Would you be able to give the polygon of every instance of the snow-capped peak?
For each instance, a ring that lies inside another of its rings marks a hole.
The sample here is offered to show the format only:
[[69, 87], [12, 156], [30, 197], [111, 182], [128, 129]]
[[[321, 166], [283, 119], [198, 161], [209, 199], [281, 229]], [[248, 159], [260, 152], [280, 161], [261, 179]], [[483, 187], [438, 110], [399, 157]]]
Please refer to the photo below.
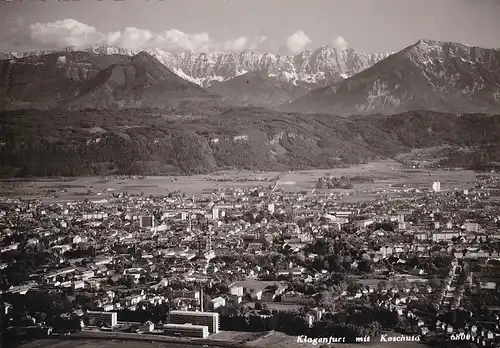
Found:
[[[331, 46], [324, 46], [317, 49], [301, 53], [293, 56], [247, 50], [240, 52], [225, 52], [195, 53], [187, 51], [175, 55], [157, 48], [144, 50], [157, 59], [182, 78], [206, 87], [210, 85], [212, 81], [224, 81], [248, 72], [257, 71], [266, 71], [268, 75], [283, 82], [326, 85], [351, 76], [371, 66], [380, 60], [385, 58], [390, 54], [369, 54], [357, 52], [350, 48], [339, 52]], [[103, 54], [110, 55], [117, 54], [133, 56], [139, 52], [123, 49], [118, 47], [103, 45], [78, 50], [97, 54]], [[21, 58], [27, 56], [51, 53], [55, 51], [44, 51], [42, 52], [14, 53], [5, 53], [0, 56], [3, 59]], [[75, 47], [67, 47], [64, 51], [68, 52], [77, 50]]]

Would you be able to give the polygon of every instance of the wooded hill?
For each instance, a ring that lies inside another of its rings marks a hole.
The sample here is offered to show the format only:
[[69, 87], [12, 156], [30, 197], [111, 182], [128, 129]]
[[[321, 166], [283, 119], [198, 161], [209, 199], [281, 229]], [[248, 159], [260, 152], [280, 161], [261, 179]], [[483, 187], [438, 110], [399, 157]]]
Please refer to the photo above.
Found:
[[412, 149], [446, 144], [454, 146], [476, 146], [478, 153], [473, 153], [463, 163], [470, 166], [478, 161], [499, 161], [499, 152], [500, 116], [488, 116], [479, 114], [458, 116], [435, 112], [419, 111], [387, 116], [376, 115], [345, 118], [319, 114], [311, 115], [272, 112], [264, 109], [250, 108], [229, 108], [216, 112], [182, 115], [152, 109], [96, 110], [66, 111], [62, 110], [42, 111], [5, 111], [0, 118], [0, 164], [2, 176], [70, 176], [99, 175], [111, 173], [159, 175], [206, 173], [221, 169], [238, 168], [265, 170], [275, 170], [342, 167], [365, 161], [391, 157]]

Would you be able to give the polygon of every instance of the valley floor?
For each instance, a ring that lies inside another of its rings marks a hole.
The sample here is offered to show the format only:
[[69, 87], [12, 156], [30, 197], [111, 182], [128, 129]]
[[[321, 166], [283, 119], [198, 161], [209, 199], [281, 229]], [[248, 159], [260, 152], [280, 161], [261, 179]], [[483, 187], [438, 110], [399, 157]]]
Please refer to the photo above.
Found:
[[[102, 199], [113, 193], [126, 192], [131, 194], [164, 195], [177, 190], [188, 195], [199, 195], [210, 194], [214, 189], [266, 187], [274, 184], [275, 178], [280, 177], [278, 188], [287, 191], [307, 191], [312, 194], [333, 193], [340, 197], [344, 201], [357, 201], [370, 200], [385, 195], [394, 199], [408, 189], [430, 189], [434, 181], [440, 181], [442, 190], [453, 190], [468, 187], [467, 183], [473, 180], [477, 174], [468, 170], [449, 171], [445, 170], [407, 169], [403, 168], [400, 163], [392, 160], [387, 160], [344, 168], [321, 170], [308, 170], [289, 172], [270, 172], [228, 171], [207, 175], [181, 176], [176, 177], [170, 176], [147, 177], [143, 179], [120, 179], [114, 178], [106, 179], [95, 177], [28, 179], [19, 180], [15, 179], [0, 180], [0, 188], [5, 196], [17, 197], [25, 199], [41, 198], [48, 202], [58, 202], [88, 199]], [[318, 178], [326, 175], [331, 175], [336, 177], [361, 175], [362, 176], [371, 176], [376, 180], [366, 183], [354, 183], [354, 189], [315, 190], [315, 184]], [[49, 191], [57, 191], [57, 198], [47, 192]]]

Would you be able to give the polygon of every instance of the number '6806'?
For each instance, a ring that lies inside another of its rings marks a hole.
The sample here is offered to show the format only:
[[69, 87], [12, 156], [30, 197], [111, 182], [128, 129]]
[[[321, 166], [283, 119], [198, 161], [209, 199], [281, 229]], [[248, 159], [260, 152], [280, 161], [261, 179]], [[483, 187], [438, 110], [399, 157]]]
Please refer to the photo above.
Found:
[[452, 334], [450, 337], [451, 340], [471, 340], [472, 336], [469, 334], [460, 333], [458, 334]]

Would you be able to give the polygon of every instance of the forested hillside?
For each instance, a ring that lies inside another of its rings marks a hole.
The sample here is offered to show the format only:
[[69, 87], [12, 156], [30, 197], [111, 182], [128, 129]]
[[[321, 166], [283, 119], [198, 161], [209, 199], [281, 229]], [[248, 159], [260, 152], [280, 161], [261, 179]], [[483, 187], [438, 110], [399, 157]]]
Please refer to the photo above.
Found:
[[[44, 111], [5, 111], [0, 118], [0, 165], [3, 176], [65, 176], [98, 175], [110, 173], [145, 174], [184, 174], [205, 173], [224, 168], [240, 168], [264, 170], [274, 170], [339, 167], [370, 160], [385, 158], [416, 148], [446, 144], [456, 146], [476, 146], [480, 151], [498, 148], [500, 129], [500, 116], [466, 115], [459, 117], [449, 114], [429, 112], [411, 112], [390, 116], [379, 115], [347, 118], [324, 115], [307, 115], [288, 113], [274, 113], [264, 109], [246, 108], [229, 108], [207, 115], [181, 115], [150, 109], [129, 109], [117, 111], [98, 110], [66, 111], [62, 110]], [[498, 160], [498, 151], [480, 159], [491, 161]], [[465, 165], [471, 165], [477, 158], [471, 157]]]

